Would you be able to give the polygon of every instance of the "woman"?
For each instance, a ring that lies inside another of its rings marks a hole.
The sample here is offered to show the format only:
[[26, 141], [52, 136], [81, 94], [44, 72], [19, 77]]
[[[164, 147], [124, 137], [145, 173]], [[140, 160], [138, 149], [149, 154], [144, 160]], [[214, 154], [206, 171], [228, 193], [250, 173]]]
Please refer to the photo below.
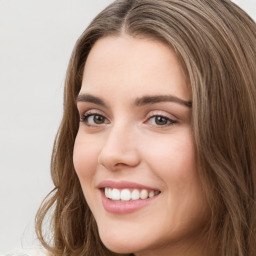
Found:
[[[55, 188], [41, 207], [37, 215], [37, 235], [50, 255], [191, 255], [251, 256], [256, 255], [255, 246], [255, 205], [256, 163], [255, 158], [256, 142], [256, 25], [243, 11], [230, 1], [178, 0], [117, 0], [95, 18], [77, 42], [67, 72], [64, 101], [64, 116], [55, 143], [52, 159], [52, 176]], [[43, 233], [43, 222], [50, 211], [52, 236]]]

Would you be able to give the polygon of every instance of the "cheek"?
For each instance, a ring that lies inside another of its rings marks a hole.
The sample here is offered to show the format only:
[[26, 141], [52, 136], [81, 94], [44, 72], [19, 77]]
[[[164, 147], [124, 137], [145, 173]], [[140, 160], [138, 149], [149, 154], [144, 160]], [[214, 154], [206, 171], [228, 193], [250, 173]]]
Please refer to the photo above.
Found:
[[74, 166], [82, 188], [87, 203], [91, 210], [99, 208], [94, 197], [95, 185], [96, 185], [95, 180], [95, 174], [97, 169], [98, 157], [98, 152], [97, 143], [90, 141], [90, 138], [85, 138], [78, 134], [75, 142], [73, 156], [73, 160]]
[[204, 203], [202, 188], [197, 169], [195, 147], [191, 132], [189, 131], [181, 133], [167, 139], [159, 140], [161, 139], [155, 139], [153, 143], [144, 148], [145, 159], [147, 159], [147, 164], [154, 172], [158, 179], [162, 179], [163, 188], [166, 192], [166, 199], [171, 206], [176, 205], [176, 210], [185, 211], [194, 205]]
[[[146, 145], [146, 142], [143, 144], [147, 146], [143, 148], [145, 159], [148, 159], [148, 164], [152, 166], [155, 171], [161, 176], [166, 178], [170, 178], [170, 182], [174, 179], [179, 181], [184, 181], [196, 176], [196, 159], [195, 148], [192, 136], [190, 130], [178, 134], [173, 134], [173, 135], [163, 139], [159, 138], [152, 140], [150, 144]], [[179, 182], [175, 184], [181, 184]]]
[[95, 172], [98, 159], [98, 154], [97, 143], [91, 143], [89, 139], [86, 139], [79, 135], [79, 132], [75, 141], [73, 156], [73, 160], [74, 166], [81, 183], [91, 178]]

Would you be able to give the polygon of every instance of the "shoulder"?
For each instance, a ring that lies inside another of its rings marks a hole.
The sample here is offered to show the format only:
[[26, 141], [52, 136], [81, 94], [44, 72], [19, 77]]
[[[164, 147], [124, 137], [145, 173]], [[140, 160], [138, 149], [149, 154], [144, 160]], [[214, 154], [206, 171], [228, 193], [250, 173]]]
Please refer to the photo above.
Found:
[[5, 254], [0, 254], [0, 256], [47, 256], [47, 252], [44, 250], [40, 248], [35, 248], [37, 249], [25, 249], [15, 250], [8, 252]]

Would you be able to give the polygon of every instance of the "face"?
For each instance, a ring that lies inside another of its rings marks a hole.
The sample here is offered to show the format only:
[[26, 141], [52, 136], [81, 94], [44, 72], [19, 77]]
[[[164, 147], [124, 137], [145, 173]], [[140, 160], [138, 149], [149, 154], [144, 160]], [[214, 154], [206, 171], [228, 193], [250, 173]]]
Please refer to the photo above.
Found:
[[[125, 35], [117, 37], [107, 37], [99, 40], [91, 50], [85, 65], [81, 90], [77, 99], [78, 108], [81, 118], [79, 130], [76, 138], [73, 157], [75, 169], [79, 178], [86, 200], [96, 220], [101, 238], [106, 247], [113, 251], [121, 253], [134, 253], [138, 255], [166, 255], [183, 250], [183, 256], [188, 247], [200, 247], [198, 242], [202, 228], [205, 224], [207, 213], [206, 203], [197, 173], [195, 149], [191, 128], [191, 93], [185, 75], [178, 59], [171, 48], [162, 43], [148, 39], [135, 38]], [[190, 251], [189, 255], [195, 255]]]

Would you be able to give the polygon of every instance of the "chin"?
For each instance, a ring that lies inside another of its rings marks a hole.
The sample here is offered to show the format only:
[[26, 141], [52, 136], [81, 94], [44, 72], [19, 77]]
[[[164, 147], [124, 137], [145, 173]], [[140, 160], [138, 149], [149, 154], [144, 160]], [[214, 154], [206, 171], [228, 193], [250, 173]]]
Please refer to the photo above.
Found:
[[[131, 244], [129, 239], [125, 240], [124, 238], [122, 241], [114, 241], [111, 236], [110, 238], [104, 239], [101, 238], [101, 240], [105, 246], [106, 248], [115, 253], [124, 254], [130, 254], [134, 252], [134, 247], [137, 247]], [[111, 240], [113, 241], [110, 241]]]
[[130, 254], [136, 252], [141, 251], [142, 247], [142, 241], [137, 239], [136, 237], [133, 242], [131, 237], [127, 237], [124, 235], [117, 235], [103, 234], [100, 232], [99, 231], [100, 238], [102, 242], [105, 246], [107, 248], [111, 251], [115, 253], [124, 254]]

